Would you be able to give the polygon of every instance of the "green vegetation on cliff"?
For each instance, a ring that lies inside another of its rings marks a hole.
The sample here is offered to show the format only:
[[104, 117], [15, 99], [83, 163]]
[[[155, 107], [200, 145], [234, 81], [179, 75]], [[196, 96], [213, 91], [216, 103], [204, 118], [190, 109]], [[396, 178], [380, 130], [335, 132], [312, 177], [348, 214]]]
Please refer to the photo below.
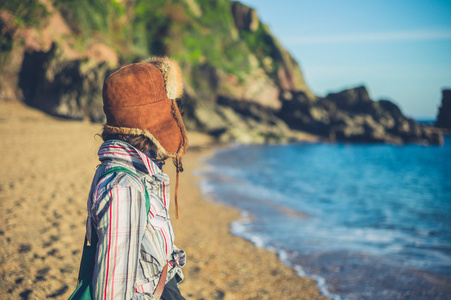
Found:
[[249, 66], [246, 43], [238, 38], [230, 10], [230, 4], [227, 0], [209, 1], [202, 0], [194, 4], [200, 11], [193, 11], [193, 7], [188, 5], [190, 1], [174, 0], [155, 0], [151, 1], [143, 0], [129, 1], [101, 0], [55, 0], [54, 5], [61, 13], [75, 34], [86, 42], [92, 39], [99, 40], [111, 46], [118, 52], [123, 63], [127, 63], [140, 60], [151, 55], [170, 55], [182, 63], [194, 68], [206, 62], [215, 67], [227, 73], [238, 74], [248, 71]]
[[0, 10], [4, 10], [10, 13], [14, 16], [14, 21], [17, 25], [25, 27], [33, 26], [42, 27], [42, 21], [45, 20], [49, 13], [46, 8], [43, 4], [36, 0], [21, 0], [19, 1], [0, 1]]
[[48, 12], [45, 6], [36, 0], [23, 0], [21, 1], [0, 1], [0, 11], [2, 10], [9, 13], [12, 17], [8, 20], [10, 24], [8, 24], [4, 18], [0, 18], [0, 54], [3, 58], [0, 63], [3, 63], [3, 60], [7, 58], [7, 54], [13, 49], [13, 38], [14, 30], [10, 27], [15, 27], [22, 28], [34, 26], [34, 27], [41, 28], [49, 13]]

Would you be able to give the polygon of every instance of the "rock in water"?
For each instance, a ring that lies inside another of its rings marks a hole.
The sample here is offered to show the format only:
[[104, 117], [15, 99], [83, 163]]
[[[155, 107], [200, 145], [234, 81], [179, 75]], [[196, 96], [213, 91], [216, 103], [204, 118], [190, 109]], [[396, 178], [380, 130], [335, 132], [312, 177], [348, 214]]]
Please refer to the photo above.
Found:
[[445, 89], [443, 90], [442, 91], [442, 101], [441, 106], [439, 110], [436, 123], [436, 127], [443, 128], [451, 130], [451, 90], [449, 89]]
[[440, 132], [404, 116], [397, 105], [388, 100], [372, 101], [364, 85], [336, 93], [332, 93], [311, 103], [303, 93], [293, 93], [289, 99], [282, 99], [283, 104], [278, 114], [292, 129], [301, 130], [327, 137], [332, 141], [401, 144], [408, 143], [431, 144], [442, 144], [442, 136]]
[[344, 110], [360, 110], [364, 109], [365, 105], [372, 102], [372, 101], [367, 90], [364, 86], [359, 86], [359, 87], [347, 89], [343, 91], [336, 93], [331, 93], [326, 96], [327, 98], [336, 104], [337, 108]]

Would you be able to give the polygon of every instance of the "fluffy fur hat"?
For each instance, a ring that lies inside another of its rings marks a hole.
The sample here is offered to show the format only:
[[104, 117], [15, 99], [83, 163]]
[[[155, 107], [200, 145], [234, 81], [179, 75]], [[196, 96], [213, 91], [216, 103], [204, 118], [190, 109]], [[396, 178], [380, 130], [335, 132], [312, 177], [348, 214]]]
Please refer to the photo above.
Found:
[[136, 135], [144, 135], [152, 141], [164, 155], [174, 158], [180, 158], [186, 151], [188, 144], [186, 132], [181, 115], [174, 99], [181, 97], [183, 93], [182, 77], [180, 68], [174, 60], [166, 57], [153, 57], [143, 62], [127, 65], [111, 73], [105, 80], [103, 90], [104, 111], [107, 118], [107, 124], [103, 127], [106, 132]]

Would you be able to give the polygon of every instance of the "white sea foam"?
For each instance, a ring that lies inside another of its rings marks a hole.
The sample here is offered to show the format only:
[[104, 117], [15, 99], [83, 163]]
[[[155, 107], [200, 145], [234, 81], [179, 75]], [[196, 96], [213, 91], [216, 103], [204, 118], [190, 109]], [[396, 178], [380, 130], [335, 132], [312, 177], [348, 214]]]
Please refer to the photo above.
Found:
[[250, 217], [250, 216], [249, 212], [245, 210], [241, 210], [241, 215], [243, 219], [251, 218]]
[[255, 244], [256, 247], [260, 248], [264, 248], [265, 244], [265, 243], [264, 239], [260, 236], [256, 235], [250, 235], [250, 241]]
[[277, 253], [279, 258], [282, 262], [285, 265], [295, 270], [298, 276], [302, 277], [306, 277], [314, 279], [317, 283], [318, 288], [323, 295], [327, 297], [331, 298], [334, 300], [341, 300], [341, 297], [328, 291], [326, 282], [324, 278], [320, 276], [316, 275], [312, 275], [308, 274], [300, 264], [293, 264], [291, 255], [286, 251], [284, 250], [279, 250]]
[[317, 283], [318, 287], [321, 293], [327, 297], [331, 298], [334, 300], [341, 300], [341, 297], [338, 295], [331, 293], [328, 291], [326, 282], [324, 278], [320, 276], [316, 275], [310, 276], [310, 277], [318, 282]]
[[203, 180], [201, 180], [199, 184], [199, 186], [201, 193], [205, 196], [209, 195], [214, 189], [214, 185], [213, 184], [209, 184], [207, 181]]
[[[266, 243], [266, 239], [262, 236], [257, 234], [253, 234], [246, 230], [246, 226], [251, 223], [251, 221], [250, 217], [246, 217], [246, 218], [238, 221], [232, 222], [231, 227], [231, 233], [238, 236], [242, 237], [252, 242], [256, 247], [261, 248], [265, 248]], [[242, 214], [248, 216], [250, 216], [248, 212], [243, 211]]]

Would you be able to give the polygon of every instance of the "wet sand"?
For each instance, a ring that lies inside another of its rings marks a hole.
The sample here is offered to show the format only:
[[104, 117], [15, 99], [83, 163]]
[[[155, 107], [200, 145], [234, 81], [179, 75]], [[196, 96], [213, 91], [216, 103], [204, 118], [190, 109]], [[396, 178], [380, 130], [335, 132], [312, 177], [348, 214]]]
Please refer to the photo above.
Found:
[[[51, 117], [41, 112], [18, 103], [0, 103], [1, 174], [0, 178], [0, 299], [67, 299], [77, 284], [78, 268], [84, 239], [86, 212], [86, 199], [94, 172], [98, 162], [96, 152], [102, 140], [94, 135], [100, 132], [101, 125], [84, 122], [63, 120]], [[188, 261], [184, 271], [186, 280], [179, 286], [186, 299], [326, 299], [319, 293], [314, 280], [299, 277], [290, 268], [283, 266], [275, 254], [256, 247], [250, 243], [229, 233], [230, 223], [240, 217], [239, 212], [218, 203], [204, 200], [198, 188], [198, 178], [192, 174], [194, 169], [199, 168], [203, 157], [211, 154], [211, 140], [206, 135], [190, 133], [191, 148], [184, 158], [185, 172], [181, 174], [180, 191], [180, 219], [176, 221], [172, 205], [171, 214], [176, 235], [176, 245], [187, 251]], [[175, 179], [174, 168], [169, 160], [163, 170]]]

